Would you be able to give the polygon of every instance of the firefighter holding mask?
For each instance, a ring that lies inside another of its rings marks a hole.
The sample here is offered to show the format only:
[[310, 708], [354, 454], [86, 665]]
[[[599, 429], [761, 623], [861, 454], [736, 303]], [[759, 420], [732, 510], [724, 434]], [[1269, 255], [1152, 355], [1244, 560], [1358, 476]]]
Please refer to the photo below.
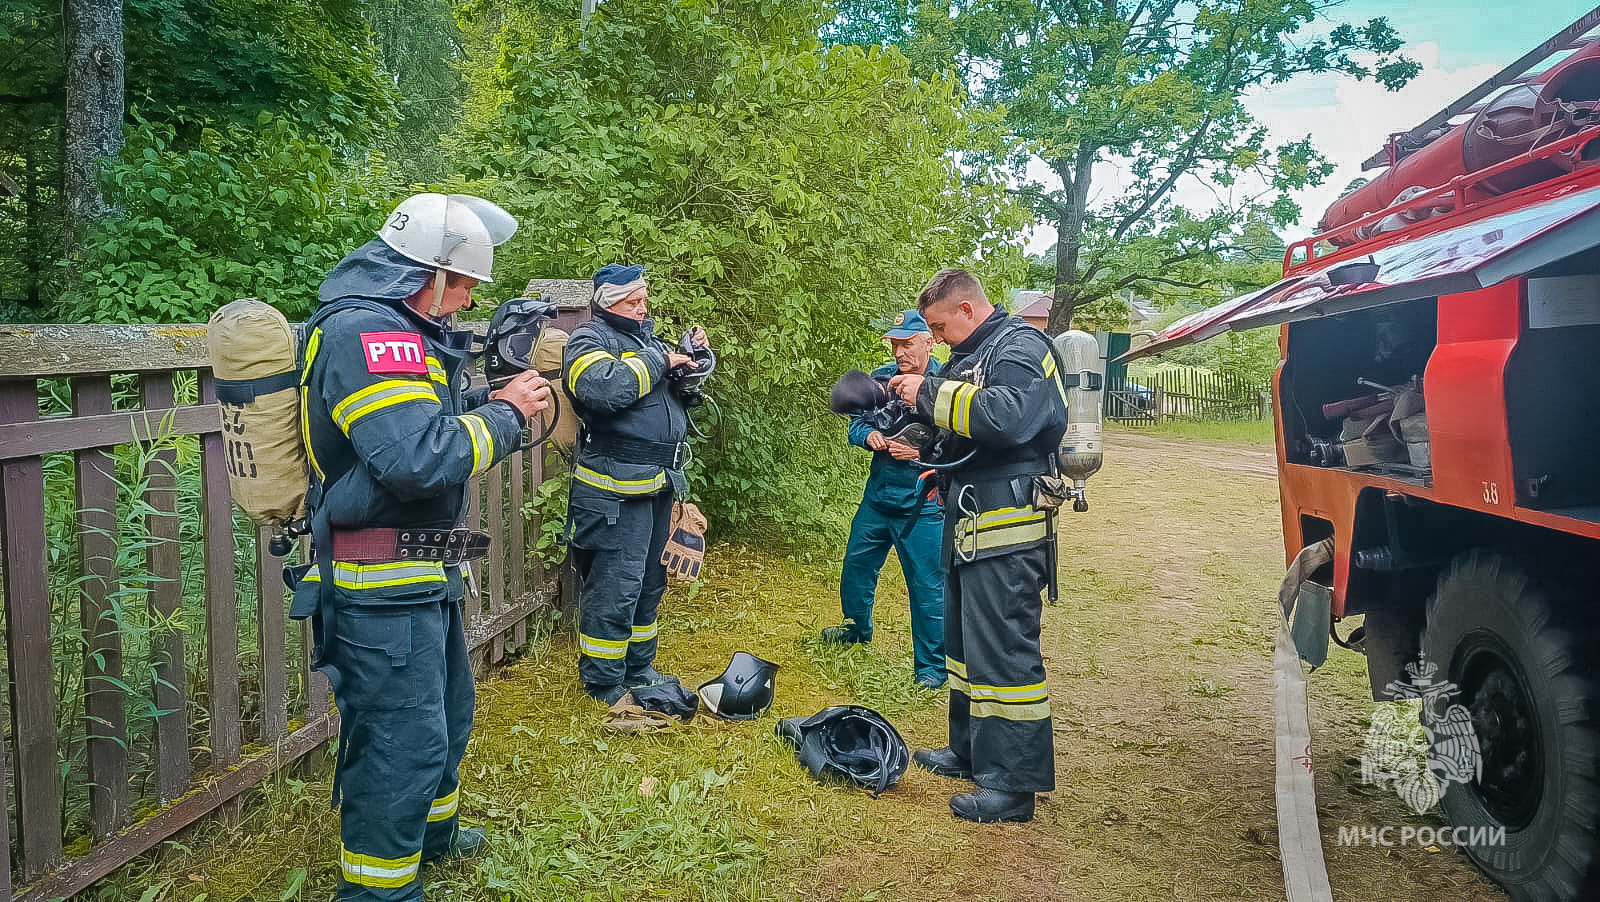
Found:
[[1054, 789], [1052, 727], [1040, 645], [1041, 595], [1050, 576], [1049, 520], [1034, 504], [1034, 478], [1047, 475], [1067, 423], [1065, 395], [1050, 341], [1042, 332], [992, 305], [975, 276], [954, 268], [937, 273], [920, 295], [917, 303], [935, 338], [949, 345], [953, 353], [938, 375], [901, 374], [891, 378], [890, 389], [915, 408], [917, 416], [942, 431], [934, 462], [951, 465], [944, 475], [945, 640], [950, 694], [948, 747], [917, 750], [913, 762], [935, 774], [974, 781], [977, 791], [955, 795], [949, 804], [955, 817], [977, 822], [1026, 821], [1033, 817], [1036, 793]]
[[463, 528], [468, 481], [517, 450], [526, 420], [548, 406], [550, 387], [537, 373], [525, 373], [494, 393], [465, 391], [471, 333], [452, 330], [451, 314], [470, 305], [472, 287], [490, 279], [494, 248], [514, 232], [516, 220], [489, 201], [465, 195], [419, 194], [399, 204], [374, 239], [346, 256], [325, 278], [307, 335], [301, 380], [303, 438], [315, 472], [311, 526], [315, 563], [297, 582], [293, 616], [313, 619], [316, 665], [329, 676], [342, 720], [334, 793], [341, 810], [341, 900], [421, 901], [420, 865], [434, 859], [475, 854], [484, 844], [483, 830], [458, 828], [458, 767], [473, 723], [474, 687], [463, 630], [461, 565], [487, 548], [487, 537]]
[[[655, 670], [657, 612], [668, 581], [662, 555], [669, 536], [674, 497], [688, 494], [684, 473], [690, 457], [686, 436], [690, 422], [674, 377], [697, 370], [696, 362], [655, 335], [643, 266], [611, 264], [593, 275], [592, 319], [573, 331], [563, 354], [564, 386], [585, 426], [574, 463], [569, 500], [570, 543], [579, 580], [578, 675], [587, 693], [602, 704], [613, 705], [628, 689], [660, 683], [670, 678]], [[697, 328], [689, 335], [693, 348], [710, 350], [704, 331]]]

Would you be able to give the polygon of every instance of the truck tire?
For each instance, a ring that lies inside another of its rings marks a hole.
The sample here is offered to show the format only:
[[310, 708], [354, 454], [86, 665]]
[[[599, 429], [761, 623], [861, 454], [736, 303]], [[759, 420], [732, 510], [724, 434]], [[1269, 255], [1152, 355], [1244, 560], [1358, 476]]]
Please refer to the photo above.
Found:
[[[1439, 805], [1452, 827], [1504, 829], [1504, 844], [1462, 845], [1471, 859], [1518, 902], [1572, 902], [1595, 899], [1600, 892], [1597, 828], [1600, 824], [1600, 730], [1592, 715], [1600, 697], [1594, 677], [1593, 646], [1580, 640], [1589, 634], [1507, 556], [1479, 550], [1460, 555], [1440, 576], [1422, 637], [1422, 652], [1460, 692], [1452, 701], [1468, 709], [1479, 746], [1481, 769], [1476, 780], [1446, 786]], [[1444, 755], [1445, 730], [1434, 730], [1432, 751]], [[1463, 842], [1472, 834], [1457, 832]]]

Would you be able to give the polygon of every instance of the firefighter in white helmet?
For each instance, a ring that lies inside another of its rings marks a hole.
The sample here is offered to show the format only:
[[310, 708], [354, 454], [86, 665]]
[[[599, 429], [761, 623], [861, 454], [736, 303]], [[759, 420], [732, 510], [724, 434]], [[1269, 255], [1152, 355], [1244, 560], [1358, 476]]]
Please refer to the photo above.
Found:
[[458, 769], [472, 723], [474, 691], [463, 628], [461, 565], [487, 552], [487, 537], [464, 528], [468, 481], [517, 450], [526, 421], [549, 405], [549, 384], [536, 372], [526, 372], [493, 393], [466, 391], [471, 333], [452, 330], [451, 314], [470, 306], [472, 288], [490, 280], [495, 246], [511, 237], [517, 222], [498, 205], [467, 195], [419, 194], [404, 201], [387, 217], [376, 237], [344, 258], [321, 285], [319, 310], [309, 324], [303, 377], [305, 442], [320, 484], [311, 525], [316, 565], [298, 582], [294, 615], [313, 618], [316, 664], [331, 680], [342, 719], [334, 802], [342, 800], [340, 900], [421, 900], [420, 864], [439, 857], [472, 854], [483, 845], [483, 831], [457, 827]]

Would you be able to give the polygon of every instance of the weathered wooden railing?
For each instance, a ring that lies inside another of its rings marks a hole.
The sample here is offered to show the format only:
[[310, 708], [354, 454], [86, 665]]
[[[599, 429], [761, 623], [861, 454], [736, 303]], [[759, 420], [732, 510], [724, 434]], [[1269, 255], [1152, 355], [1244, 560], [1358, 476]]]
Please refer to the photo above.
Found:
[[[326, 680], [309, 668], [309, 630], [290, 622], [278, 561], [265, 553], [266, 537], [233, 512], [204, 326], [0, 326], [0, 521], [3, 525], [4, 660], [10, 687], [6, 744], [0, 746], [0, 804], [7, 813], [12, 841], [9, 857], [0, 857], [0, 899], [33, 902], [72, 895], [314, 749], [338, 732]], [[536, 556], [539, 523], [527, 524], [521, 511], [544, 477], [542, 453], [521, 452], [483, 477], [468, 517], [492, 534], [494, 551], [480, 572], [481, 597], [469, 600], [468, 641], [475, 653], [492, 664], [526, 642], [528, 616], [557, 599], [558, 587]], [[540, 282], [535, 285], [564, 307], [564, 328], [585, 314], [586, 283]]]

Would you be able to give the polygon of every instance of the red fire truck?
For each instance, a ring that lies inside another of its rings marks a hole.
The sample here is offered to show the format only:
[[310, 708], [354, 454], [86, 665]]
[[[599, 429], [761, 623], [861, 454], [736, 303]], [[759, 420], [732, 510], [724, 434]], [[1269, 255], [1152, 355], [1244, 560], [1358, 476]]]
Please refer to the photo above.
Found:
[[[1384, 172], [1335, 202], [1319, 223], [1319, 235], [1289, 247], [1281, 282], [1178, 321], [1133, 355], [1144, 355], [1236, 330], [1281, 323], [1281, 362], [1273, 380], [1283, 529], [1288, 557], [1330, 538], [1333, 560], [1308, 576], [1331, 594], [1321, 634], [1366, 654], [1375, 699], [1419, 657], [1437, 667], [1470, 715], [1479, 750], [1475, 779], [1446, 788], [1439, 805], [1455, 826], [1504, 828], [1504, 842], [1465, 848], [1477, 865], [1518, 900], [1600, 900], [1600, 510], [1600, 13], [1598, 8], [1417, 128], [1394, 136], [1368, 166]], [[1356, 631], [1339, 621], [1364, 614]]]

